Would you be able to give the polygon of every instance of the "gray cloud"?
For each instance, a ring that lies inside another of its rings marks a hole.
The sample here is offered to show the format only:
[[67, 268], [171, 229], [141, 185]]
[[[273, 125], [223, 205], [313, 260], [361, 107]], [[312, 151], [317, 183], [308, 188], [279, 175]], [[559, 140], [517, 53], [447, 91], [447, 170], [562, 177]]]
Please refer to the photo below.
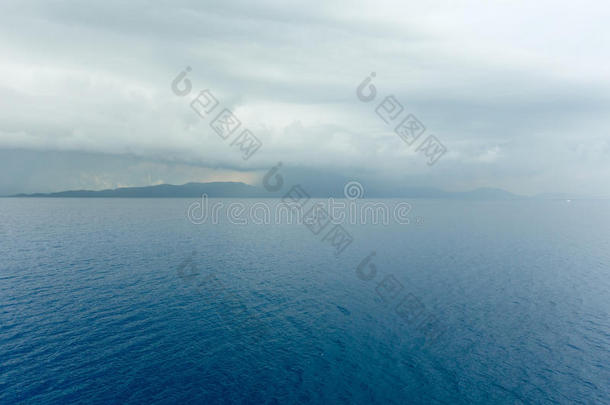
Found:
[[[561, 191], [608, 196], [610, 173], [608, 44], [610, 8], [605, 2], [586, 1], [577, 5], [566, 2], [446, 2], [335, 1], [313, 6], [310, 2], [236, 1], [208, 4], [194, 1], [136, 2], [24, 1], [0, 5], [0, 148], [50, 154], [62, 152], [111, 156], [122, 162], [125, 156], [154, 166], [166, 181], [197, 181], [218, 170], [250, 181], [279, 160], [299, 168], [398, 184], [423, 185], [457, 190], [494, 185], [522, 193]], [[373, 70], [380, 100], [391, 93], [450, 149], [433, 168], [405, 144], [374, 114], [374, 105], [357, 101], [355, 87]], [[263, 141], [264, 147], [247, 162], [188, 107], [188, 100], [207, 87]], [[78, 179], [67, 183], [65, 170], [45, 176], [51, 190], [78, 183], [84, 188], [99, 188], [111, 184], [146, 184], [146, 180], [134, 165], [114, 167], [107, 158], [89, 166], [85, 160], [77, 165]], [[194, 91], [187, 101], [170, 92], [170, 81], [189, 64]], [[15, 172], [0, 188], [25, 192], [27, 180], [15, 160], [9, 168], [4, 159], [0, 169]], [[105, 174], [105, 181], [94, 180], [96, 171]]]

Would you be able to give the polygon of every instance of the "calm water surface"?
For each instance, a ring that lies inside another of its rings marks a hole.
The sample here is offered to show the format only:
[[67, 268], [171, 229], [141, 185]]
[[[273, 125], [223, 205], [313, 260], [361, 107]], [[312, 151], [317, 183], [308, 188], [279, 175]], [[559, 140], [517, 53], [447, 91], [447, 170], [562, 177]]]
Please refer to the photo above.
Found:
[[[236, 225], [228, 223], [194, 225], [185, 218], [188, 199], [0, 199], [0, 404], [129, 403], [285, 404], [328, 403], [350, 404], [463, 403], [610, 403], [610, 201], [550, 201], [478, 202], [411, 200], [413, 221], [408, 225], [344, 225], [355, 241], [336, 257], [331, 246], [303, 225]], [[371, 260], [378, 273], [368, 282], [357, 277], [356, 268], [372, 252]], [[421, 316], [438, 322], [425, 330], [415, 318]], [[396, 311], [405, 297], [409, 297], [409, 312]]]

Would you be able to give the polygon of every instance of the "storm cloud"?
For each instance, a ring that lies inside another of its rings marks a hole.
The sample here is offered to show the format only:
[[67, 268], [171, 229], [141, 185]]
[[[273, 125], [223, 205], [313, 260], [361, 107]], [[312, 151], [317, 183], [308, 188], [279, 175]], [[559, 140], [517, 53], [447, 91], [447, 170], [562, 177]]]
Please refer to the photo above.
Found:
[[[0, 193], [61, 190], [72, 187], [97, 189], [117, 186], [235, 179], [254, 184], [266, 169], [281, 161], [300, 170], [388, 184], [438, 187], [453, 191], [493, 186], [524, 194], [559, 192], [609, 196], [610, 172], [610, 27], [610, 4], [602, 1], [426, 2], [385, 1], [259, 2], [141, 1], [24, 1], [0, 4], [0, 147], [2, 151]], [[209, 89], [264, 145], [248, 160], [209, 127], [210, 119], [201, 119], [188, 104], [202, 89]], [[448, 152], [432, 167], [415, 147], [409, 147], [375, 113], [376, 105], [391, 94], [445, 145]], [[169, 84], [187, 65], [193, 89], [188, 97], [175, 96]], [[376, 101], [364, 104], [356, 96], [356, 87], [375, 71]]]

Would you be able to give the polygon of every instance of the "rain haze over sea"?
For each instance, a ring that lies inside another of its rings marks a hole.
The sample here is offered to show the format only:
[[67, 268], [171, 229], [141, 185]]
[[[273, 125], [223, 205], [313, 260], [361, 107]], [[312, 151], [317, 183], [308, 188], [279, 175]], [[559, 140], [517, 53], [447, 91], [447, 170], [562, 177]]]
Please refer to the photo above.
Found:
[[572, 404], [610, 404], [610, 2], [599, 0], [425, 0], [276, 0], [203, 2], [192, 0], [0, 0], [0, 405], [9, 404]]

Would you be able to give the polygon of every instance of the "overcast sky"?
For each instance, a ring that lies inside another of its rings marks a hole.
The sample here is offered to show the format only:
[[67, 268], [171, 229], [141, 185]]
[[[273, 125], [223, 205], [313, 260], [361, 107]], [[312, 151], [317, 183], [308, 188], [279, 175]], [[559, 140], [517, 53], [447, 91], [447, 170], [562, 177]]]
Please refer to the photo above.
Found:
[[[256, 183], [267, 169], [281, 160], [285, 166], [399, 186], [431, 186], [453, 191], [495, 186], [523, 194], [558, 192], [610, 196], [610, 2], [604, 1], [353, 1], [296, 2], [282, 1], [29, 1], [0, 2], [0, 194], [25, 192], [222, 180]], [[212, 118], [201, 119], [188, 104], [202, 89], [210, 89], [224, 108], [230, 108], [246, 128], [264, 143], [260, 150], [247, 160], [208, 126]], [[401, 140], [375, 113], [376, 105], [391, 94], [427, 127], [422, 139], [433, 133], [448, 150], [437, 163], [429, 167], [423, 154]], [[193, 91], [184, 98], [173, 94], [170, 83], [188, 65]], [[356, 88], [372, 71], [378, 96], [367, 104], [356, 98]]]

